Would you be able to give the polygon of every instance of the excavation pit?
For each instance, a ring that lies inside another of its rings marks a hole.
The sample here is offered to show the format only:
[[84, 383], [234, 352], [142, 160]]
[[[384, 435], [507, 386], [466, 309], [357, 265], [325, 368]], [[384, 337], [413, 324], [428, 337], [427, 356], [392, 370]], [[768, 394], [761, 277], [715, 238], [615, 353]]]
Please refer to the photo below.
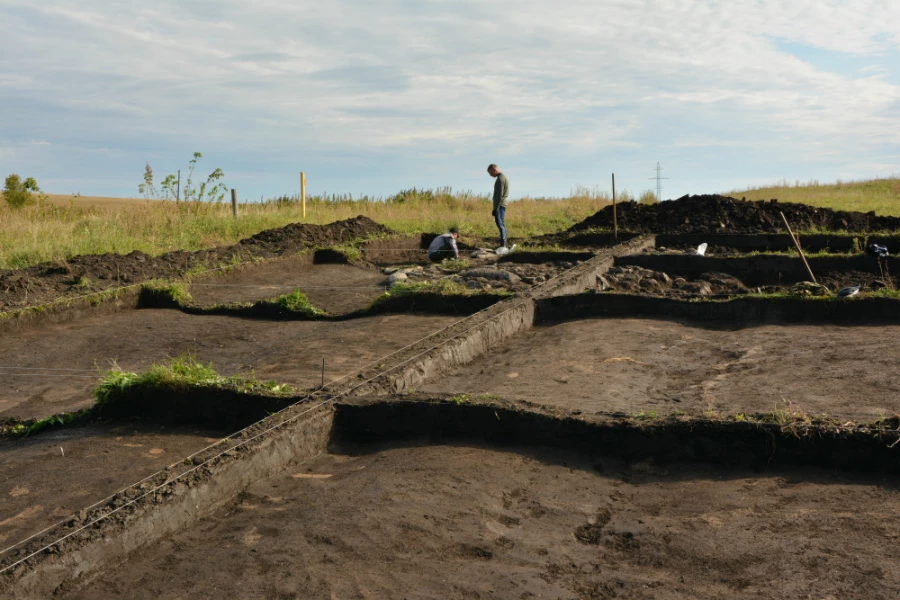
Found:
[[[827, 415], [840, 419], [868, 422], [900, 413], [900, 388], [892, 366], [900, 359], [900, 349], [894, 341], [900, 333], [900, 325], [758, 325], [739, 328], [721, 323], [614, 317], [599, 319], [577, 319], [542, 325], [520, 334], [513, 343], [504, 343], [484, 357], [420, 388], [425, 392], [454, 393], [461, 391], [492, 394], [583, 413], [730, 415], [778, 412]], [[569, 296], [544, 301], [559, 308], [550, 315], [557, 318], [578, 313]], [[622, 312], [635, 309], [635, 298], [623, 298]], [[603, 300], [602, 295], [585, 295], [585, 301]]]
[[[256, 482], [195, 524], [140, 549], [92, 582], [72, 580], [58, 590], [58, 597], [85, 600], [126, 594], [135, 598], [193, 596], [213, 590], [227, 597], [291, 598], [364, 596], [390, 598], [411, 594], [458, 598], [481, 596], [586, 598], [609, 597], [674, 598], [721, 597], [745, 592], [768, 597], [773, 589], [820, 597], [863, 594], [868, 598], [893, 598], [900, 590], [892, 524], [900, 515], [894, 485], [879, 474], [843, 473], [813, 465], [724, 463], [741, 455], [741, 444], [759, 445], [764, 459], [769, 448], [765, 431], [746, 427], [739, 436], [722, 431], [719, 460], [680, 461], [683, 451], [670, 442], [666, 456], [666, 434], [640, 433], [642, 425], [601, 425], [508, 407], [406, 402], [337, 404], [329, 450]], [[640, 452], [641, 444], [615, 445], [630, 435], [647, 435], [653, 449]], [[708, 431], [700, 426], [697, 441]]]

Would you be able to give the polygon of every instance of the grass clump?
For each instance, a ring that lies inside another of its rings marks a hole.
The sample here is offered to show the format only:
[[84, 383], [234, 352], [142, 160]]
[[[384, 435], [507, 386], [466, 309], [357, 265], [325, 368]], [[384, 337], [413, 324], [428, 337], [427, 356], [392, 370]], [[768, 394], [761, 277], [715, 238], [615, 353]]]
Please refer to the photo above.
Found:
[[305, 295], [299, 289], [287, 294], [277, 297], [274, 301], [278, 306], [287, 311], [312, 317], [325, 315], [324, 311], [314, 306]]
[[117, 368], [108, 371], [102, 378], [95, 392], [96, 403], [94, 408], [101, 408], [126, 394], [134, 388], [143, 386], [160, 388], [221, 387], [241, 392], [263, 392], [273, 394], [287, 394], [295, 392], [291, 386], [273, 381], [258, 380], [254, 376], [246, 377], [234, 376], [228, 377], [219, 375], [210, 363], [202, 363], [193, 356], [186, 355], [151, 365], [149, 369], [142, 373], [125, 372]]
[[186, 305], [193, 303], [193, 298], [189, 291], [188, 286], [183, 283], [177, 282], [170, 282], [155, 280], [142, 283], [142, 289], [158, 298], [163, 298], [168, 300], [177, 305]]

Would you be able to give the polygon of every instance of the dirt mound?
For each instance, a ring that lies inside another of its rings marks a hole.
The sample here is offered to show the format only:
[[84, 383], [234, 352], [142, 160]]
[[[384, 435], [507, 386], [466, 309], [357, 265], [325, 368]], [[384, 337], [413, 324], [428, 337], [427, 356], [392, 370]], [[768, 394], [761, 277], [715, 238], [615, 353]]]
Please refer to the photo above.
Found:
[[62, 262], [43, 263], [26, 269], [0, 271], [0, 311], [39, 304], [61, 296], [80, 296], [110, 288], [137, 283], [151, 279], [177, 277], [194, 268], [211, 268], [234, 261], [244, 261], [254, 258], [268, 258], [295, 253], [314, 246], [334, 246], [359, 238], [392, 233], [390, 229], [364, 216], [360, 216], [324, 225], [294, 224], [261, 232], [234, 245], [193, 252], [175, 251], [154, 257], [136, 250], [126, 255], [117, 254], [87, 255], [77, 256]]
[[[795, 203], [781, 203], [776, 200], [766, 201], [748, 201], [717, 195], [688, 195], [675, 200], [655, 204], [623, 203], [617, 206], [618, 228], [622, 231], [641, 233], [770, 233], [786, 231], [779, 212], [784, 213], [794, 230], [815, 230], [859, 232], [900, 230], [900, 217], [876, 216], [874, 212], [867, 213], [840, 211]], [[613, 209], [610, 205], [570, 228], [568, 232], [577, 232], [589, 229], [611, 229], [613, 225]]]
[[360, 215], [356, 218], [339, 221], [325, 225], [314, 225], [295, 223], [280, 228], [263, 231], [247, 239], [241, 241], [238, 245], [244, 247], [259, 248], [260, 246], [283, 252], [311, 246], [330, 246], [337, 245], [361, 238], [382, 234], [393, 233], [390, 229], [364, 216]]

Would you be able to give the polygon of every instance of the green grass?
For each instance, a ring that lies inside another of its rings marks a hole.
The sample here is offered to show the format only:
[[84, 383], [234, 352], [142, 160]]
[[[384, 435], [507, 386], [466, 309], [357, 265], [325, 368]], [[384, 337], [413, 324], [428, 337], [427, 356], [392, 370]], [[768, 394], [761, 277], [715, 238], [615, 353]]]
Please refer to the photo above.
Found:
[[824, 184], [814, 181], [804, 183], [783, 181], [776, 184], [722, 192], [726, 195], [739, 198], [745, 197], [749, 200], [767, 200], [776, 198], [781, 202], [796, 202], [838, 210], [868, 212], [873, 211], [879, 215], [900, 216], [900, 176], [873, 180], [828, 183]]

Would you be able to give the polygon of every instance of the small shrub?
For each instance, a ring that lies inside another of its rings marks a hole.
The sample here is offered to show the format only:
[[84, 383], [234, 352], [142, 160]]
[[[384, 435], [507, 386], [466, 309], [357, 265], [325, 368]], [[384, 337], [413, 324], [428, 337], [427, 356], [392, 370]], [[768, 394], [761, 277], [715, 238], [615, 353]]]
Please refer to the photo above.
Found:
[[28, 205], [34, 203], [34, 198], [32, 192], [36, 193], [40, 193], [35, 179], [30, 177], [23, 181], [18, 174], [11, 174], [6, 178], [3, 193], [4, 200], [12, 208], [17, 209]]

